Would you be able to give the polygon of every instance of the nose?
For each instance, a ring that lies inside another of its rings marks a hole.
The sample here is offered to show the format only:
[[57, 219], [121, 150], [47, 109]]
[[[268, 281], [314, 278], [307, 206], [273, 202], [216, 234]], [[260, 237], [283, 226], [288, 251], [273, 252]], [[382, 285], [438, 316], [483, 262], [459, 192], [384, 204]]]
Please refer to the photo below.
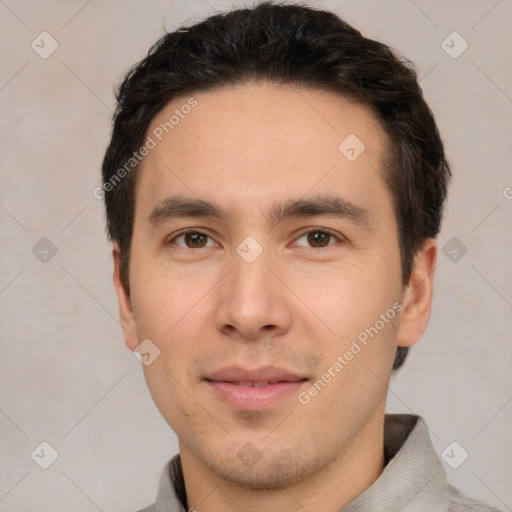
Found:
[[290, 307], [291, 303], [290, 292], [282, 282], [287, 280], [279, 271], [278, 266], [272, 260], [271, 256], [265, 250], [251, 263], [235, 252], [232, 258], [233, 264], [232, 268], [217, 291], [219, 295], [219, 306], [217, 310], [217, 328], [224, 334], [242, 341], [258, 341], [265, 337], [273, 337], [281, 335], [289, 330], [291, 322], [291, 314]]

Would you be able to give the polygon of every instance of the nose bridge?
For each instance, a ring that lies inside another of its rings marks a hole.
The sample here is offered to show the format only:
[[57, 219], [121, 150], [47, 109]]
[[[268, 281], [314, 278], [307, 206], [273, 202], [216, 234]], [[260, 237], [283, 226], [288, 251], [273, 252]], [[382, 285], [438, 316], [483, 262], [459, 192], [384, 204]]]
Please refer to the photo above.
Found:
[[231, 298], [240, 300], [244, 302], [249, 299], [256, 300], [260, 303], [260, 307], [269, 300], [270, 291], [269, 275], [271, 273], [268, 267], [272, 265], [270, 251], [252, 237], [248, 237], [237, 246], [232, 258], [233, 271], [229, 282]]
[[228, 275], [223, 285], [217, 319], [219, 329], [233, 331], [234, 328], [244, 338], [255, 338], [268, 333], [269, 326], [273, 326], [275, 330], [280, 331], [287, 328], [289, 320], [289, 313], [284, 306], [285, 302], [280, 295], [284, 290], [279, 290], [279, 282], [275, 278], [271, 269], [275, 266], [275, 262], [270, 251], [266, 249], [252, 237], [248, 237], [238, 245], [232, 255], [231, 262], [232, 271]]

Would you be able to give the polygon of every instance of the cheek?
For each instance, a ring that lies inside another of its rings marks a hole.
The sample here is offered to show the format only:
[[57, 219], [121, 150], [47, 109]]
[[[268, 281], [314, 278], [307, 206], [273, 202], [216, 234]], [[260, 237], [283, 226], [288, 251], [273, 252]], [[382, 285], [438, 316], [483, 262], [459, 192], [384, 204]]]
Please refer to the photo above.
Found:
[[[189, 393], [184, 390], [190, 388], [183, 375], [179, 373], [179, 369], [176, 364], [172, 364], [170, 359], [163, 353], [152, 365], [144, 367], [144, 374], [149, 391], [154, 402], [161, 414], [172, 428], [177, 432], [183, 432], [193, 424], [197, 430], [203, 429], [204, 421], [204, 409], [198, 401], [191, 398]], [[176, 354], [172, 359], [176, 360]]]
[[156, 261], [147, 256], [143, 258], [134, 253], [131, 264], [131, 287], [132, 305], [139, 334], [150, 338], [165, 339], [172, 331], [173, 327], [180, 318], [185, 317], [187, 313], [193, 307], [194, 294], [190, 292], [191, 288], [180, 285], [180, 280], [173, 277], [177, 272], [172, 272], [164, 268]]
[[308, 318], [317, 324], [316, 330], [325, 328], [329, 334], [339, 339], [346, 339], [354, 336], [362, 329], [379, 318], [379, 314], [385, 312], [393, 302], [393, 283], [385, 277], [386, 273], [374, 261], [372, 265], [339, 265], [335, 267], [325, 268], [318, 267], [314, 272], [301, 274], [295, 281], [295, 291], [297, 296], [303, 304], [297, 311], [303, 310]]
[[164, 270], [156, 264], [152, 267], [150, 261], [137, 272], [133, 272], [134, 278], [132, 290], [132, 302], [139, 340], [148, 339], [155, 343], [161, 352], [154, 364], [143, 368], [147, 374], [148, 385], [152, 386], [156, 385], [173, 392], [179, 392], [180, 383], [188, 385], [190, 365], [200, 352], [199, 334], [196, 327], [204, 324], [204, 302], [201, 301], [209, 287], [206, 281], [194, 286], [193, 282], [173, 277], [179, 275], [179, 271]]
[[[297, 280], [298, 294], [309, 309], [303, 308], [304, 332], [309, 332], [316, 351], [322, 354], [322, 364], [320, 370], [329, 384], [324, 396], [315, 403], [318, 408], [333, 406], [339, 415], [344, 413], [346, 406], [354, 415], [359, 404], [358, 397], [367, 396], [379, 401], [386, 393], [382, 382], [387, 382], [396, 350], [396, 332], [399, 319], [395, 308], [400, 296], [399, 267], [391, 271], [386, 261], [374, 259], [371, 265], [348, 265], [334, 269], [327, 273], [311, 275]], [[332, 375], [324, 374], [330, 370]]]

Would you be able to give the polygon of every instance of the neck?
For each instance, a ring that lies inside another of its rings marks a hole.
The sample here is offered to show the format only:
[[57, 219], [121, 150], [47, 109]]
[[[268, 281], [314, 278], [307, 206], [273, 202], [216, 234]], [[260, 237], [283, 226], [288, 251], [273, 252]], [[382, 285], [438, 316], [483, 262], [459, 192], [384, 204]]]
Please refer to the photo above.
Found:
[[257, 490], [245, 488], [218, 477], [202, 465], [185, 446], [180, 445], [181, 461], [187, 494], [188, 510], [203, 512], [231, 512], [243, 510], [249, 512], [264, 510], [271, 512], [286, 510], [292, 512], [302, 512], [306, 510], [321, 510], [327, 512], [338, 512], [372, 485], [384, 470], [384, 442], [383, 431], [384, 415], [383, 411], [378, 411], [378, 415], [361, 430], [351, 444], [329, 465], [313, 476], [292, 486], [276, 490]]

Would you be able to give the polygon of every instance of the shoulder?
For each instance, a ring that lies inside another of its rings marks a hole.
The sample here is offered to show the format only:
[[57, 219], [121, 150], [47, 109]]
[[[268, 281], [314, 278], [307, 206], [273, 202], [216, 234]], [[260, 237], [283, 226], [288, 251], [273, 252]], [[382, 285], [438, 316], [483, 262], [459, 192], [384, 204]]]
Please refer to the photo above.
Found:
[[449, 487], [451, 495], [451, 500], [449, 510], [449, 512], [501, 512], [495, 508], [473, 499], [463, 493], [454, 487], [450, 485]]

